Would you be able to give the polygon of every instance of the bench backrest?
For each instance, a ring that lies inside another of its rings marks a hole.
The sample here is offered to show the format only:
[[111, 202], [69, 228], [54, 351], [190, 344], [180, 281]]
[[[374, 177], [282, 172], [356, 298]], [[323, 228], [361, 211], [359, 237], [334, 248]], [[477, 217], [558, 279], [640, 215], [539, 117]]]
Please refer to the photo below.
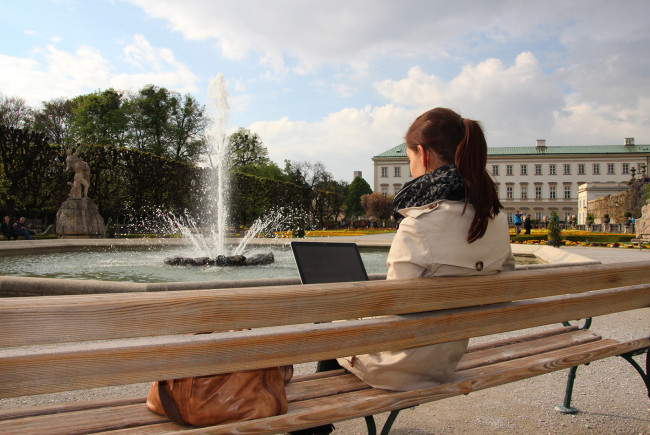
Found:
[[[149, 381], [305, 362], [382, 350], [393, 350], [502, 332], [650, 306], [650, 261], [626, 264], [587, 266], [513, 272], [484, 277], [440, 277], [398, 281], [380, 281], [253, 288], [73, 296], [5, 298], [0, 301], [0, 397], [7, 397]], [[225, 332], [193, 335], [212, 331]]]

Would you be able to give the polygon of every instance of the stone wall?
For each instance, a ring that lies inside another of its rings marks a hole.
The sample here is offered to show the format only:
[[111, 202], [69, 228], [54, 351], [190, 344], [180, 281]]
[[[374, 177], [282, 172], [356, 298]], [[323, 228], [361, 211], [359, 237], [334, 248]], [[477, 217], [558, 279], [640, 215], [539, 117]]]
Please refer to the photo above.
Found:
[[590, 201], [588, 203], [588, 215], [594, 215], [594, 224], [599, 224], [603, 223], [604, 214], [609, 214], [610, 219], [610, 223], [623, 223], [625, 219], [624, 214], [626, 211], [627, 198], [628, 192], [623, 192], [618, 194], [610, 195]]

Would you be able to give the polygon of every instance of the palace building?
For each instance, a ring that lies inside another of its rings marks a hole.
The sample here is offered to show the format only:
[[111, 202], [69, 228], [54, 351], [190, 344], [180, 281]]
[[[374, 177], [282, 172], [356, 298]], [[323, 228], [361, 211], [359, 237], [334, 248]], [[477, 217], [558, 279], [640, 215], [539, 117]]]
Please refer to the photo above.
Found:
[[[580, 186], [586, 183], [610, 183], [622, 186], [631, 179], [633, 173], [644, 175], [650, 161], [650, 145], [635, 145], [634, 138], [625, 138], [624, 145], [556, 146], [547, 146], [545, 140], [536, 140], [536, 146], [524, 147], [489, 147], [487, 167], [497, 186], [499, 196], [511, 223], [515, 212], [519, 210], [540, 221], [549, 217], [552, 211], [556, 212], [561, 220], [577, 219], [579, 212], [578, 194]], [[406, 154], [406, 144], [402, 143], [372, 158], [374, 166], [374, 191], [386, 194], [395, 194], [404, 183], [412, 179]]]

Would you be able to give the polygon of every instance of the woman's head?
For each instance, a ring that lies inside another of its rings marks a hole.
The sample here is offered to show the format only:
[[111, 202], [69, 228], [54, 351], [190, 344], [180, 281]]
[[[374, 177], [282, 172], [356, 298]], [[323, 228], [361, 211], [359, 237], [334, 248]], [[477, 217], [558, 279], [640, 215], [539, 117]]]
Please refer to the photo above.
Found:
[[409, 128], [405, 137], [413, 177], [415, 177], [434, 170], [443, 165], [455, 164], [459, 175], [465, 181], [466, 201], [471, 201], [474, 207], [475, 215], [467, 238], [470, 243], [483, 236], [487, 227], [488, 218], [496, 216], [502, 207], [499, 201], [494, 182], [486, 171], [487, 155], [487, 144], [480, 123], [476, 121], [462, 118], [458, 113], [446, 108], [435, 108], [419, 116]]

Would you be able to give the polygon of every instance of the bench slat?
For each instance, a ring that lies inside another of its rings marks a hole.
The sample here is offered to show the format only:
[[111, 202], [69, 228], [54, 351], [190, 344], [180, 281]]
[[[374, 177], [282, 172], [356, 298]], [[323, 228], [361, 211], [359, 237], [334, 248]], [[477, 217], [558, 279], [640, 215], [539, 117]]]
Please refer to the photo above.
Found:
[[9, 409], [0, 409], [0, 421], [35, 416], [79, 411], [93, 409], [115, 407], [138, 403], [144, 403], [145, 399], [143, 396], [134, 396], [132, 397], [123, 397], [115, 399], [101, 399], [89, 401], [65, 403], [61, 404], [47, 405]]
[[251, 328], [385, 315], [395, 313], [406, 313], [494, 303], [647, 283], [650, 277], [650, 261], [624, 264], [569, 267], [560, 269], [519, 271], [492, 276], [423, 278], [400, 281], [379, 281], [210, 290], [195, 290], [147, 293], [121, 293], [48, 297], [0, 298], [0, 347], [52, 343]]
[[287, 398], [289, 402], [296, 402], [320, 397], [324, 397], [354, 391], [359, 391], [372, 388], [352, 374], [341, 374], [341, 375], [329, 378], [325, 381], [321, 379], [293, 382], [289, 383], [287, 387]]
[[459, 363], [458, 370], [464, 370], [538, 354], [568, 347], [578, 344], [593, 342], [601, 339], [601, 337], [589, 331], [576, 331], [569, 334], [562, 334], [530, 341], [523, 342], [502, 346], [496, 349], [494, 348], [477, 351], [464, 355]]
[[[588, 317], [650, 306], [650, 284], [644, 285], [527, 301], [416, 314], [339, 322], [195, 336], [158, 337], [145, 340], [119, 340], [97, 343], [65, 344], [53, 346], [0, 349], [0, 397], [6, 397], [136, 383], [164, 379], [228, 372], [239, 370], [305, 362], [390, 349], [395, 350], [561, 322], [568, 319]], [[293, 345], [287, 348], [287, 341]]]
[[[290, 426], [306, 427], [396, 409], [469, 392], [565, 368], [650, 345], [650, 339], [620, 343], [613, 340], [602, 340], [596, 343], [576, 344], [562, 337], [568, 348], [520, 358], [512, 352], [513, 361], [502, 362], [482, 367], [458, 371], [455, 380], [451, 383], [417, 391], [395, 392], [369, 388], [355, 377], [340, 370], [315, 379], [311, 375], [299, 377], [288, 386], [289, 411], [286, 415], [222, 426], [218, 428], [196, 429], [175, 425], [145, 409], [143, 398], [136, 404], [109, 411], [113, 418], [106, 418], [108, 408], [71, 412], [29, 419], [17, 419], [0, 423], [0, 431], [9, 431], [20, 429], [20, 433], [41, 433], [46, 426], [48, 433], [74, 432], [80, 427], [89, 427], [94, 431], [117, 430], [109, 433], [144, 434], [184, 431], [200, 433], [234, 433], [236, 427], [238, 433], [278, 433]], [[326, 396], [313, 398], [313, 394], [303, 392], [306, 385]], [[522, 352], [532, 341], [526, 341], [507, 346], [520, 347]], [[562, 335], [580, 337], [586, 331], [569, 331]], [[121, 429], [116, 426], [116, 419], [123, 426], [130, 426]], [[364, 389], [356, 390], [358, 384], [362, 385]], [[64, 404], [63, 409], [70, 410], [70, 406]], [[501, 352], [498, 348], [491, 351], [497, 353]], [[350, 386], [342, 388], [348, 382]], [[347, 405], [340, 408], [342, 402]]]
[[574, 325], [566, 327], [562, 326], [552, 327], [552, 328], [537, 332], [527, 333], [524, 335], [519, 335], [498, 340], [489, 341], [485, 343], [476, 344], [470, 343], [466, 351], [466, 354], [478, 351], [527, 341], [531, 341], [546, 337], [562, 334], [578, 330], [580, 326]]
[[[226, 434], [233, 433], [262, 434], [280, 433], [289, 426], [293, 430], [393, 410], [406, 408], [423, 403], [467, 393], [563, 369], [649, 346], [650, 338], [620, 343], [613, 340], [602, 340], [597, 342], [583, 344], [570, 349], [558, 350], [545, 354], [458, 372], [455, 380], [450, 383], [426, 389], [404, 392], [392, 392], [374, 389], [365, 391], [349, 393], [328, 402], [327, 398], [313, 399], [311, 407], [303, 408], [307, 401], [300, 404], [301, 409], [297, 411], [298, 403], [285, 415], [209, 428], [193, 429], [186, 433]], [[346, 406], [339, 406], [342, 401]]]
[[81, 427], [87, 433], [106, 431], [123, 428], [127, 424], [131, 426], [144, 426], [169, 421], [165, 416], [161, 416], [150, 411], [141, 403], [128, 405], [79, 411], [62, 414], [54, 414], [0, 421], [0, 433], [41, 434], [58, 434], [65, 435], [79, 432]]
[[[564, 347], [568, 347], [582, 342], [595, 340], [600, 338], [591, 332], [578, 330], [574, 327], [566, 327], [493, 342], [495, 344], [488, 347], [483, 345], [479, 351], [473, 352], [470, 347], [459, 363], [458, 371], [476, 367], [546, 352]], [[341, 369], [326, 372], [295, 376], [287, 388], [287, 398], [289, 402], [294, 402], [371, 388], [356, 377]], [[9, 419], [78, 411], [99, 408], [115, 407], [131, 404], [142, 404], [145, 400], [145, 396], [136, 396], [114, 399], [108, 399], [24, 408], [0, 410], [0, 421]], [[545, 343], [550, 340], [554, 340], [554, 345], [550, 346]]]

